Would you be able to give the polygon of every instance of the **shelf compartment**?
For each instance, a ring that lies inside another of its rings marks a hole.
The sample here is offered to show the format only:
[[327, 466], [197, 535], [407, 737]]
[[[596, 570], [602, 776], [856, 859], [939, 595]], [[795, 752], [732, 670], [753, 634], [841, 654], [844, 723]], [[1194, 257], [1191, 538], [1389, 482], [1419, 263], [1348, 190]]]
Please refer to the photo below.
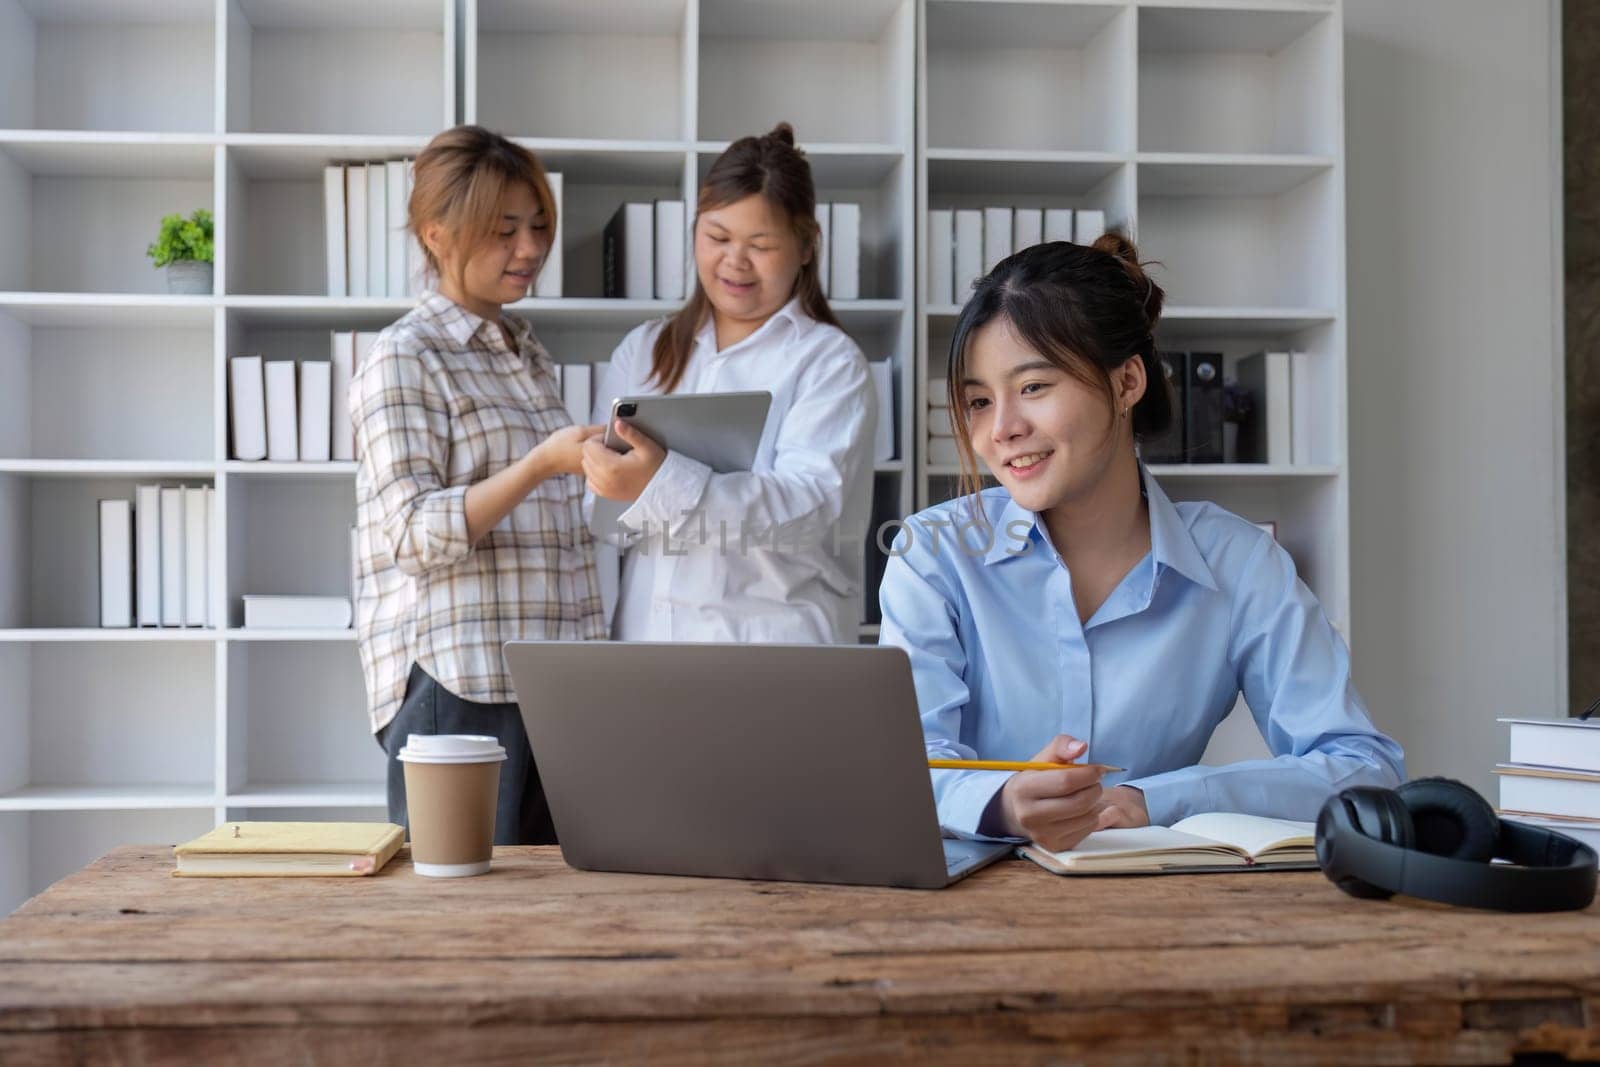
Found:
[[1330, 170], [1334, 164], [1332, 156], [1174, 153], [1141, 153], [1137, 156], [1139, 185], [1142, 194], [1164, 196], [1272, 196], [1283, 193]]
[[911, 135], [912, 109], [902, 87], [913, 79], [915, 5], [909, 0], [817, 0], [803, 5], [743, 0], [701, 0], [699, 15], [698, 137], [715, 142], [768, 132], [779, 120], [790, 122], [801, 141], [852, 144], [908, 143]]
[[88, 0], [67, 4], [51, 0], [0, 0], [0, 69], [7, 71], [7, 92], [0, 96], [0, 128], [90, 131], [211, 131], [214, 123], [215, 5], [209, 0], [128, 3], [117, 0]]
[[227, 804], [231, 807], [267, 807], [360, 804], [367, 798], [382, 802], [387, 758], [370, 731], [365, 690], [357, 650], [349, 644], [311, 641], [268, 641], [231, 644], [227, 649], [228, 728], [227, 733]]
[[1324, 171], [1275, 196], [1171, 196], [1140, 193], [1137, 217], [1138, 244], [1143, 255], [1160, 264], [1150, 271], [1172, 302], [1189, 307], [1333, 308], [1341, 296], [1342, 249], [1337, 230], [1341, 192], [1334, 171]]
[[227, 563], [226, 616], [230, 628], [243, 625], [242, 595], [280, 595], [351, 596], [350, 527], [356, 523], [354, 478], [253, 477], [225, 474], [226, 502], [226, 559]]
[[604, 0], [467, 0], [467, 65], [477, 73], [467, 101], [467, 119], [510, 135], [538, 137], [591, 137], [670, 140], [686, 138], [684, 97], [689, 5], [683, 0], [651, 0], [645, 3]]
[[1330, 10], [1245, 10], [1149, 5], [1138, 8], [1138, 61], [1139, 148], [1159, 152], [1220, 151], [1246, 153], [1336, 153], [1341, 148], [1338, 87], [1340, 83], [1340, 42], [1337, 16]]
[[1133, 148], [1134, 12], [1118, 4], [979, 3], [939, 0], [926, 6], [926, 62], [928, 145], [943, 148], [1051, 150], [1093, 149], [1119, 151]]
[[449, 0], [393, 0], [383, 6], [381, 24], [373, 24], [371, 5], [363, 0], [321, 0], [315, 4], [291, 0], [228, 0], [226, 34], [227, 66], [226, 129], [241, 132], [428, 136], [454, 122], [454, 17]]
[[169, 802], [195, 806], [210, 805], [213, 794], [216, 649], [200, 643], [138, 644], [126, 641], [77, 644], [48, 643], [0, 645], [0, 660], [13, 695], [0, 712], [0, 724], [12, 742], [0, 756], [0, 800], [7, 809], [36, 808], [163, 806]]
[[[62, 629], [81, 630], [99, 629], [99, 530], [97, 502], [102, 499], [135, 499], [136, 485], [156, 483], [165, 486], [210, 484], [213, 478], [207, 468], [176, 465], [163, 474], [158, 464], [130, 464], [125, 472], [112, 475], [99, 463], [83, 463], [77, 471], [62, 470], [59, 462], [34, 472], [0, 472], [0, 556], [11, 564], [0, 573], [0, 630]], [[118, 630], [114, 641], [128, 641], [129, 630]]]
[[144, 255], [165, 214], [189, 214], [201, 208], [214, 212], [214, 148], [201, 144], [167, 144], [142, 141], [71, 144], [25, 140], [0, 141], [0, 218], [11, 220], [8, 240], [0, 241], [0, 290], [58, 293], [166, 293], [166, 278]]
[[[182, 329], [144, 326], [139, 324], [62, 326], [30, 325], [0, 305], [0, 378], [10, 386], [0, 396], [0, 471], [13, 460], [67, 460], [92, 465], [92, 469], [109, 473], [122, 463], [151, 461], [208, 462], [212, 453], [211, 403], [213, 330], [208, 309], [202, 320]], [[52, 469], [48, 462], [37, 469], [43, 472]], [[69, 473], [71, 463], [58, 468]]]

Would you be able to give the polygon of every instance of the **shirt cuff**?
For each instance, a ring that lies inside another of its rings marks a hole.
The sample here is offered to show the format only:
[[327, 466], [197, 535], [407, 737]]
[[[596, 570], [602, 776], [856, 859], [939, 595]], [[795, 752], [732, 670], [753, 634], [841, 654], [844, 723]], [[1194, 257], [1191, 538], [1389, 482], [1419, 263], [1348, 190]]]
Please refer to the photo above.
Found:
[[471, 553], [473, 546], [470, 540], [466, 513], [465, 498], [469, 486], [461, 485], [429, 493], [423, 501], [422, 512], [423, 528], [426, 541], [425, 554], [430, 564], [451, 563], [467, 557]]
[[[980, 771], [939, 769], [930, 771], [935, 778], [941, 827], [959, 837], [975, 840], [1018, 840], [1013, 838], [988, 836], [981, 831], [982, 818], [990, 803], [1002, 788], [1013, 772], [988, 770]], [[941, 775], [947, 780], [943, 783], [937, 781]]]
[[620, 523], [632, 530], [642, 530], [646, 522], [664, 529], [675, 529], [687, 519], [684, 513], [699, 505], [713, 472], [709, 466], [680, 453], [668, 450], [662, 464], [640, 495], [619, 518]]
[[1168, 826], [1189, 816], [1208, 809], [1201, 803], [1206, 795], [1204, 778], [1196, 774], [1196, 768], [1184, 768], [1140, 779], [1130, 779], [1117, 784], [1139, 789], [1143, 794], [1150, 825]]

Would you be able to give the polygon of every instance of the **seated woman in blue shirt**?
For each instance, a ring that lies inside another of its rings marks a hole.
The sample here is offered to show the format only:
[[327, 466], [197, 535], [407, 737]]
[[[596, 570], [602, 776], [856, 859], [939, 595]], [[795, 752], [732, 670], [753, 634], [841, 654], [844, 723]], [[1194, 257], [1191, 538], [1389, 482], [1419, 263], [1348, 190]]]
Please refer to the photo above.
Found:
[[[1087, 761], [1127, 768], [1105, 776], [1093, 765], [1046, 771], [932, 770], [941, 824], [959, 835], [1029, 838], [1053, 850], [1070, 849], [1095, 829], [1162, 824], [1214, 809], [1310, 821], [1331, 793], [1353, 785], [1396, 786], [1404, 777], [1401, 748], [1375, 728], [1350, 680], [1348, 650], [1281, 546], [1259, 527], [1211, 503], [1172, 503], [1137, 457], [1136, 442], [1166, 430], [1173, 416], [1170, 388], [1155, 369], [1153, 335], [1164, 298], [1125, 237], [1110, 233], [1088, 247], [1055, 241], [1011, 255], [977, 283], [956, 327], [950, 357], [950, 410], [969, 483], [976, 484], [974, 452], [1001, 485], [927, 510], [902, 529], [881, 586], [882, 643], [901, 646], [911, 659], [929, 758]], [[1196, 764], [1241, 690], [1274, 757], [1215, 767]]]

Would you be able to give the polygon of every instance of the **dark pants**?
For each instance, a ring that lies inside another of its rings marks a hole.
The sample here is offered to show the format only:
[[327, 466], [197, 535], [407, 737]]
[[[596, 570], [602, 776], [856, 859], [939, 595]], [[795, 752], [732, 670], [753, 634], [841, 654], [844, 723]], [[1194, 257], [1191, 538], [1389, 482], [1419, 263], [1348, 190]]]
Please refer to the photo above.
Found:
[[410, 734], [476, 734], [496, 737], [508, 756], [501, 765], [494, 840], [497, 845], [557, 844], [556, 833], [519, 710], [516, 703], [491, 704], [467, 701], [452, 694], [417, 665], [413, 663], [404, 700], [394, 719], [375, 735], [388, 755], [387, 798], [389, 820], [408, 829], [403, 763], [396, 758]]

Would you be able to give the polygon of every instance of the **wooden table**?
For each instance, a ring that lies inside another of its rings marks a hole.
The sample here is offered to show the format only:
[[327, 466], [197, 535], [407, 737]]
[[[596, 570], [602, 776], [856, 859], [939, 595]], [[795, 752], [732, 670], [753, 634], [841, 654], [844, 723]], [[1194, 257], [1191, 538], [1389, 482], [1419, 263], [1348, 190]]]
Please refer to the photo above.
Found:
[[379, 876], [366, 879], [173, 879], [168, 848], [119, 849], [0, 920], [0, 1063], [113, 1062], [519, 1062], [855, 1062], [902, 1058], [936, 1062], [1508, 1062], [1514, 1053], [1544, 1051], [1600, 1058], [1600, 906], [1581, 913], [1509, 917], [1411, 902], [1380, 904], [1347, 899], [1317, 873], [1058, 878], [1024, 861], [1003, 862], [946, 891], [932, 892], [583, 873], [567, 869], [555, 848], [499, 848], [492, 875], [453, 881], [417, 877], [403, 851]]

